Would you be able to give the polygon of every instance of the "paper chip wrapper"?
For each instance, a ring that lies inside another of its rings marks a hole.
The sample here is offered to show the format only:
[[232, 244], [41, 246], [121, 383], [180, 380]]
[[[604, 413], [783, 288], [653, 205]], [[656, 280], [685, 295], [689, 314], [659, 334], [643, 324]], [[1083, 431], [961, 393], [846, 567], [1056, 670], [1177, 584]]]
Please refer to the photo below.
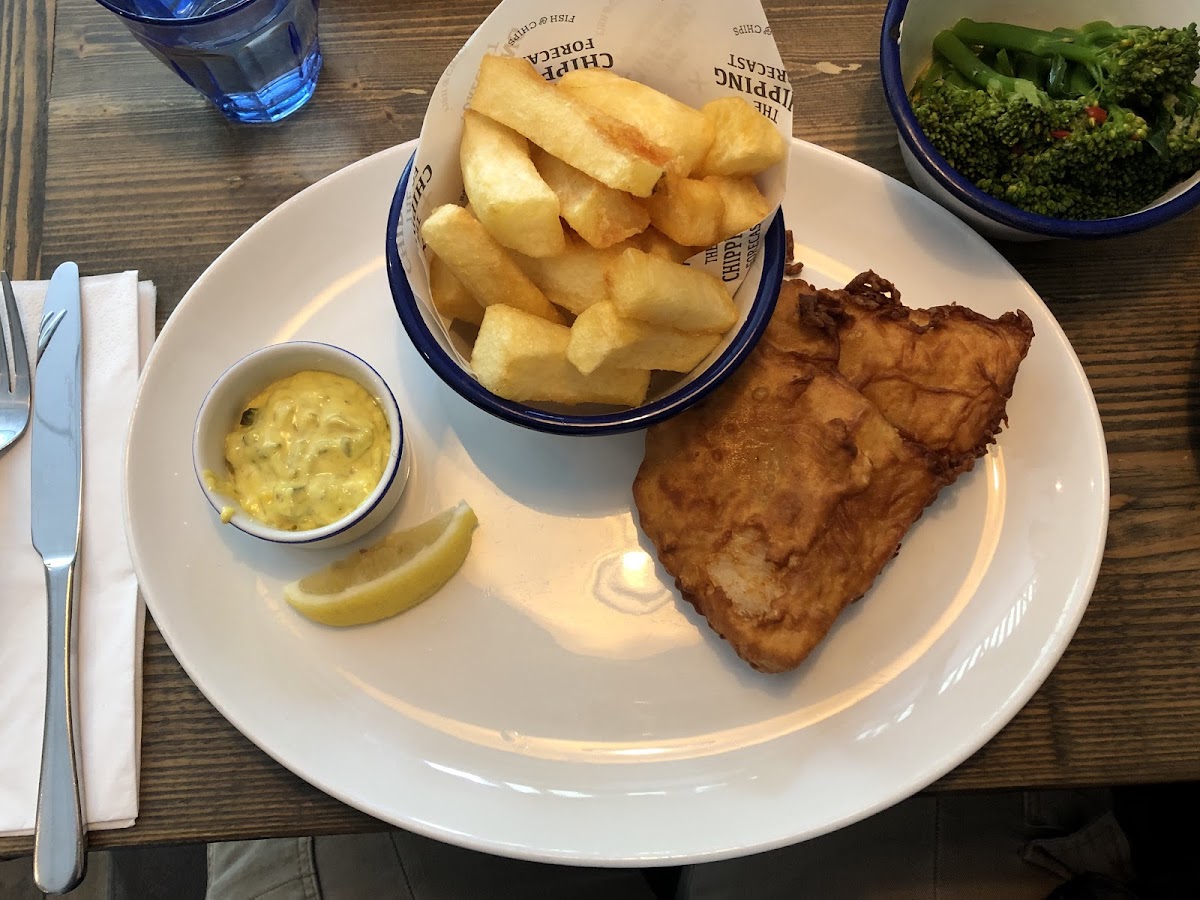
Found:
[[[760, 2], [756, 0], [609, 0], [605, 2], [564, 4], [537, 0], [504, 0], [481, 25], [445, 70], [429, 102], [402, 209], [399, 256], [425, 319], [444, 348], [470, 372], [468, 345], [449, 331], [430, 300], [428, 268], [419, 231], [423, 218], [443, 203], [466, 203], [459, 161], [463, 111], [468, 107], [481, 59], [488, 54], [525, 57], [549, 82], [578, 69], [602, 68], [643, 83], [697, 109], [713, 99], [732, 95], [743, 98], [772, 120], [790, 147], [792, 131], [792, 88]], [[763, 238], [785, 191], [788, 158], [755, 178], [774, 210], [760, 225], [695, 255], [687, 264], [706, 268], [724, 281], [744, 317], [754, 297], [761, 275]], [[736, 325], [708, 359], [714, 359], [737, 333]]]

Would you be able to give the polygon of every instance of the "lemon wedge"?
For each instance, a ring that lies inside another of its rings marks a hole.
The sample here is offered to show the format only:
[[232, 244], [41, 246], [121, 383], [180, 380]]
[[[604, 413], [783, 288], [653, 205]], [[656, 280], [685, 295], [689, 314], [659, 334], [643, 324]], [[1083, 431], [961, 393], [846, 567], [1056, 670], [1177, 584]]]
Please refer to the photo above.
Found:
[[391, 534], [376, 543], [284, 587], [284, 596], [288, 603], [304, 616], [326, 625], [347, 626], [375, 622], [407, 610], [429, 597], [445, 584], [461, 566], [470, 550], [474, 529], [479, 522], [467, 502], [461, 502], [420, 525]]

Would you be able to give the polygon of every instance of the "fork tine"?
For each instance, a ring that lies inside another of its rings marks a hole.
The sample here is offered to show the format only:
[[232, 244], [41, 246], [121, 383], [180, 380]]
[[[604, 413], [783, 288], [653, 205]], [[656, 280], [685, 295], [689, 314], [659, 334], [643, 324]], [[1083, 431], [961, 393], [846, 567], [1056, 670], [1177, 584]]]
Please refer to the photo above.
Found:
[[18, 397], [29, 398], [30, 372], [25, 339], [19, 311], [11, 285], [7, 274], [0, 272], [0, 286], [4, 294], [4, 303], [8, 321], [8, 328], [12, 345], [12, 360], [14, 373], [12, 383], [14, 392]]

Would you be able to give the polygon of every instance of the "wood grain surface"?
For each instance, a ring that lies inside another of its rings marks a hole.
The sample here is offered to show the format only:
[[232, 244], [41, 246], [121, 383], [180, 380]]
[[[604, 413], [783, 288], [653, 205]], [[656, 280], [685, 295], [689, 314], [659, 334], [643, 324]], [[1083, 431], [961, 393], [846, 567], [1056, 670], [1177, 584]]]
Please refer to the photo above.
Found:
[[[2, 264], [23, 278], [70, 258], [92, 274], [135, 266], [158, 284], [160, 324], [203, 269], [246, 228], [295, 192], [359, 158], [417, 136], [429, 94], [445, 64], [493, 6], [489, 3], [374, 0], [327, 1], [320, 11], [326, 64], [310, 106], [280, 126], [233, 127], [134, 41], [118, 21], [92, 0], [59, 0], [53, 32], [53, 80], [49, 80], [47, 5], [41, 0], [5, 0], [0, 5], [0, 119], [4, 124], [0, 233], [5, 237]], [[1096, 392], [1111, 457], [1112, 513], [1108, 545], [1093, 599], [1074, 640], [1046, 684], [998, 737], [933, 788], [937, 790], [1098, 785], [1200, 779], [1200, 470], [1194, 446], [1200, 419], [1200, 212], [1145, 234], [1106, 242], [997, 245], [1048, 303], [1068, 334]], [[91, 835], [96, 847], [360, 830], [384, 827], [301, 782], [251, 745], [201, 697], [150, 623], [146, 641], [141, 815], [135, 828]], [[795, 133], [907, 181], [879, 83], [877, 55], [883, 3], [878, 0], [767, 2], [767, 13], [796, 86]], [[28, 852], [29, 840], [3, 839], [0, 854]]]
[[43, 207], [48, 115], [48, 99], [51, 81], [51, 58], [55, 9], [54, 0], [6, 0], [0, 11], [0, 266], [14, 279], [37, 278]]

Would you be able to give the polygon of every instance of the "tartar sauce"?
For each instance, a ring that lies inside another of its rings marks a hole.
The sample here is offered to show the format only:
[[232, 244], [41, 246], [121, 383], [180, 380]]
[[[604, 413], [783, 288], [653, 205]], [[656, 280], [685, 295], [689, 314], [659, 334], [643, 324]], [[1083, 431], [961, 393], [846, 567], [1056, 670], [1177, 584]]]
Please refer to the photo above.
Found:
[[226, 479], [207, 478], [210, 488], [233, 497], [249, 515], [270, 526], [287, 531], [309, 530], [331, 524], [357, 508], [378, 484], [387, 463], [391, 435], [386, 418], [375, 399], [353, 379], [322, 371], [303, 371], [274, 382], [252, 399], [225, 441]]

